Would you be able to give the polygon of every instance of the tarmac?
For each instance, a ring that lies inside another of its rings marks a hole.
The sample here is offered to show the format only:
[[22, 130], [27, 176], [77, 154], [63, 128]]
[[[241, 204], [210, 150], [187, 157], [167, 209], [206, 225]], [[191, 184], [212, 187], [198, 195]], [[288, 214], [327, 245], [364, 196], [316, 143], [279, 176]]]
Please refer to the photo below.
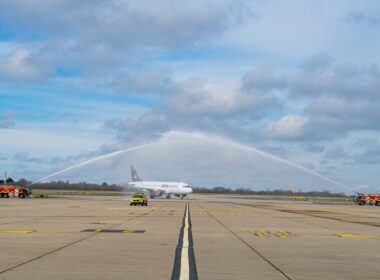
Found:
[[65, 196], [40, 199], [0, 199], [0, 279], [212, 279], [380, 279], [380, 207], [330, 204], [316, 204], [300, 201], [264, 201], [246, 197], [206, 195], [192, 195], [188, 200], [166, 199], [149, 200], [149, 206], [129, 206], [128, 197], [71, 197]]

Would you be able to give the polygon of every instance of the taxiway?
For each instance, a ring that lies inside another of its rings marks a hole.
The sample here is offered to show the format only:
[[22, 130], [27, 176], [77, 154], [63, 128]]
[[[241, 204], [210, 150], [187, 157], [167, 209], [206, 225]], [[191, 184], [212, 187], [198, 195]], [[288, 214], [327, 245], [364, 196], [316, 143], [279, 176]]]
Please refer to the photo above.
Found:
[[[0, 204], [0, 279], [170, 279], [179, 275], [182, 267], [176, 267], [182, 252], [190, 259], [181, 261], [188, 266], [189, 279], [380, 279], [380, 207], [360, 207], [356, 205], [327, 205], [287, 201], [258, 201], [227, 196], [195, 195], [190, 200], [149, 200], [149, 207], [130, 207], [125, 197], [59, 197], [44, 199], [1, 199]], [[186, 208], [188, 204], [188, 221], [186, 226]]]

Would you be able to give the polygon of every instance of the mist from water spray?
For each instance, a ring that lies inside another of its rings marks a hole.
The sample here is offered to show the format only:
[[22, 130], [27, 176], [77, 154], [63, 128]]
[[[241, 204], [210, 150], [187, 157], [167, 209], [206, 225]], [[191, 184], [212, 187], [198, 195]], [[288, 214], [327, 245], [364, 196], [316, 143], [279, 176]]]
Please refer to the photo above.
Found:
[[[184, 145], [191, 139], [190, 145], [196, 146], [197, 144], [196, 139], [204, 142], [197, 145], [203, 144], [208, 141], [212, 142], [212, 147], [219, 145], [222, 147], [226, 146], [233, 148], [269, 159], [308, 174], [347, 190], [352, 191], [352, 189], [334, 180], [294, 163], [258, 149], [237, 143], [223, 138], [197, 133], [188, 133], [172, 131], [165, 134], [157, 141], [147, 144], [133, 147], [117, 151], [88, 160], [82, 162], [71, 166], [59, 171], [39, 179], [30, 184], [31, 185], [38, 183], [65, 173], [106, 159], [113, 158], [119, 155], [130, 153], [150, 148], [157, 146], [159, 151], [161, 143], [169, 144], [172, 148], [174, 143], [184, 143], [183, 149], [190, 149]], [[277, 172], [275, 169], [273, 174]], [[164, 157], [163, 161], [167, 159]]]
[[240, 143], [231, 143], [238, 146], [241, 146], [241, 148], [250, 150], [250, 151], [272, 159], [276, 161], [281, 162], [295, 168], [308, 173], [329, 182], [334, 184], [347, 190], [352, 191], [352, 189], [332, 179], [304, 167], [297, 164], [281, 158], [263, 151], [255, 148], [239, 144]]
[[92, 163], [98, 161], [113, 157], [117, 155], [146, 147], [153, 145], [155, 143], [150, 143], [148, 144], [136, 146], [129, 148], [120, 150], [107, 154], [93, 158], [89, 160], [84, 161], [66, 168], [41, 178], [37, 180], [28, 185], [30, 186], [40, 182], [44, 181], [48, 179], [78, 168], [79, 168]]

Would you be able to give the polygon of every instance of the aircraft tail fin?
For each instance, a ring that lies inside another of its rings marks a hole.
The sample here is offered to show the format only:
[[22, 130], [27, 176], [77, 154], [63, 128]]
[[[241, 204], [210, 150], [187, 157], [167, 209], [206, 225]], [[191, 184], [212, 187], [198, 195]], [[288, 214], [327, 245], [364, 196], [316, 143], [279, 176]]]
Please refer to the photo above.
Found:
[[131, 173], [132, 181], [136, 182], [138, 181], [142, 181], [142, 179], [141, 179], [133, 165], [130, 166], [131, 170]]

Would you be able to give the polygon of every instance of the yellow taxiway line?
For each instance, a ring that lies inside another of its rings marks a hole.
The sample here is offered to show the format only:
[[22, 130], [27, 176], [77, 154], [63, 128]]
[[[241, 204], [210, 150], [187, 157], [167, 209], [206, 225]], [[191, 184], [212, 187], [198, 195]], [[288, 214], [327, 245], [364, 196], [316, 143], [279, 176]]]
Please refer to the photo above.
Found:
[[380, 237], [380, 235], [374, 235], [358, 234], [335, 234], [336, 236], [346, 238], [373, 238]]
[[28, 230], [0, 230], [0, 235], [1, 233], [6, 234], [27, 234], [35, 232], [36, 231]]

